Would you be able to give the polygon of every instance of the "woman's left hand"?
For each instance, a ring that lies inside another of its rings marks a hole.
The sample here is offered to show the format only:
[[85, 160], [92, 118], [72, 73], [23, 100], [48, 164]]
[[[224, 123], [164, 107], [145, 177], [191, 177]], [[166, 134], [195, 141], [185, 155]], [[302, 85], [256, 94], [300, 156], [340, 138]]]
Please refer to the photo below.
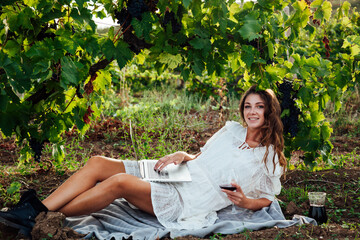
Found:
[[246, 197], [241, 188], [238, 184], [234, 183], [231, 183], [232, 186], [236, 187], [236, 189], [237, 190], [233, 191], [222, 189], [223, 192], [227, 194], [227, 196], [231, 202], [233, 202], [236, 206], [244, 208], [248, 208], [250, 199]]

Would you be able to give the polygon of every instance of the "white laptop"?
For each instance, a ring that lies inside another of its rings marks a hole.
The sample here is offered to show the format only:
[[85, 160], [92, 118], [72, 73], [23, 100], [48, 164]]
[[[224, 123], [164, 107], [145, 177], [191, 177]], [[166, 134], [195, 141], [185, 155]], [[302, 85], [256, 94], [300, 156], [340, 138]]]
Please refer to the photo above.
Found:
[[163, 170], [159, 172], [153, 169], [155, 165], [158, 160], [142, 160], [140, 161], [139, 162], [140, 172], [143, 179], [143, 180], [147, 181], [158, 182], [187, 182], [191, 181], [191, 176], [187, 166], [186, 163], [178, 164], [180, 165], [171, 164], [167, 165]]

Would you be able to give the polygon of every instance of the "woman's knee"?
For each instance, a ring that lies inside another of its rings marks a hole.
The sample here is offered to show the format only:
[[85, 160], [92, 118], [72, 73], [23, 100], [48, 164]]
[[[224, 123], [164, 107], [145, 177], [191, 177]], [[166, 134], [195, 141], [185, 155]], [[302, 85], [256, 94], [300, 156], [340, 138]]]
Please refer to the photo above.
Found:
[[101, 156], [92, 156], [87, 162], [84, 167], [86, 171], [96, 175], [97, 176], [99, 181], [103, 181], [108, 178], [119, 173], [124, 173], [125, 171], [125, 167], [122, 161]]
[[105, 158], [101, 156], [93, 156], [91, 157], [90, 157], [88, 161], [86, 163], [84, 167], [97, 168], [95, 169], [101, 168], [105, 163], [106, 165], [106, 158]]
[[111, 191], [119, 193], [119, 194], [124, 193], [125, 193], [131, 190], [131, 186], [133, 182], [134, 179], [133, 178], [134, 176], [124, 173], [114, 174], [109, 180], [110, 182]]

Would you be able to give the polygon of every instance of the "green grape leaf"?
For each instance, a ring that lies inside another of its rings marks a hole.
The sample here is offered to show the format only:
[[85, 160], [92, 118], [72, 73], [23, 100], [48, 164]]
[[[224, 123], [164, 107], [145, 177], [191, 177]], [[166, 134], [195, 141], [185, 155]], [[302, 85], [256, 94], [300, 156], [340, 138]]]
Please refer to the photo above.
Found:
[[40, 1], [41, 0], [24, 0], [24, 4], [29, 6], [34, 7], [38, 5]]
[[331, 134], [333, 131], [333, 129], [331, 127], [329, 122], [326, 122], [322, 124], [320, 128], [321, 128], [321, 136], [323, 140], [328, 140], [330, 138]]
[[315, 0], [311, 5], [311, 7], [317, 8], [317, 9], [314, 14], [314, 18], [317, 19], [321, 20], [325, 19], [325, 20], [329, 21], [332, 11], [332, 5], [330, 2], [322, 0]]
[[300, 1], [296, 1], [292, 6], [295, 10], [302, 11], [306, 8], [307, 8], [307, 2], [306, 4], [305, 0], [298, 0]]
[[199, 58], [197, 59], [195, 59], [193, 64], [191, 66], [194, 71], [196, 75], [201, 76], [205, 68], [205, 65], [203, 61]]
[[69, 83], [73, 83], [74, 85], [78, 85], [79, 80], [80, 81], [79, 77], [78, 66], [77, 67], [75, 63], [70, 57], [66, 57], [66, 56], [61, 59], [62, 68], [61, 73], [61, 82], [64, 89], [67, 89], [67, 86]]
[[33, 13], [34, 14], [30, 8], [28, 7], [27, 7], [23, 9], [17, 16], [15, 27], [16, 26], [19, 28], [25, 28], [31, 30], [33, 30], [34, 29], [32, 24], [31, 23], [31, 17], [33, 17]]
[[310, 6], [313, 8], [317, 8], [321, 7], [322, 3], [323, 5], [324, 0], [314, 0], [311, 4]]
[[202, 6], [202, 1], [200, 0], [191, 0], [192, 4], [191, 2], [191, 8], [190, 8], [193, 14], [195, 19], [199, 19], [202, 18], [202, 9], [201, 4]]
[[317, 102], [313, 102], [313, 101], [309, 103], [309, 105], [311, 113], [310, 112], [311, 118], [313, 123], [317, 123], [325, 119], [325, 117], [323, 113], [319, 111], [319, 104]]
[[351, 56], [355, 56], [359, 54], [360, 52], [360, 36], [352, 35], [353, 36], [348, 36], [344, 41], [342, 47], [342, 48], [346, 48], [349, 47], [351, 51]]
[[139, 38], [143, 37], [143, 28], [141, 23], [142, 22], [137, 19], [137, 18], [133, 18], [131, 22], [131, 24], [133, 27], [135, 31], [135, 33]]
[[287, 72], [288, 71], [284, 68], [282, 68], [270, 65], [268, 65], [264, 68], [266, 69], [266, 73], [269, 74], [270, 78], [274, 81], [278, 81], [284, 78], [284, 77]]
[[202, 52], [204, 57], [205, 57], [210, 53], [211, 49], [211, 44], [210, 39], [200, 38], [197, 37], [189, 42], [194, 48], [199, 50], [203, 50]]
[[170, 69], [174, 69], [179, 66], [182, 62], [182, 56], [180, 54], [174, 55], [170, 54], [165, 52], [166, 53], [161, 53], [159, 56], [159, 61], [164, 64], [168, 64], [167, 65]]
[[267, 42], [268, 52], [269, 57], [271, 60], [274, 56], [274, 51], [275, 53], [273, 43], [270, 41]]
[[128, 62], [129, 61], [133, 58], [133, 54], [129, 48], [128, 44], [121, 40], [118, 40], [117, 42], [116, 51], [116, 55], [113, 57], [116, 58], [118, 64], [120, 69], [121, 68], [124, 67]]
[[229, 60], [232, 71], [235, 72], [240, 69], [241, 65], [240, 63], [241, 59], [239, 59], [239, 55], [238, 53], [234, 53], [234, 54], [229, 55]]
[[106, 39], [104, 43], [102, 44], [101, 49], [104, 54], [106, 58], [106, 59], [110, 60], [114, 58], [116, 55], [116, 49], [114, 43], [110, 39]]
[[4, 48], [3, 49], [5, 53], [7, 53], [8, 56], [13, 57], [14, 57], [19, 54], [20, 50], [21, 50], [21, 46], [19, 45], [17, 41], [13, 40], [9, 40], [6, 44]]
[[243, 38], [250, 41], [260, 37], [262, 36], [258, 33], [262, 30], [262, 27], [261, 22], [257, 19], [259, 14], [258, 12], [252, 12], [245, 17], [244, 24], [238, 31]]
[[301, 29], [307, 26], [309, 19], [309, 18], [312, 14], [309, 8], [305, 7], [304, 9], [303, 6], [304, 0], [300, 1], [297, 1], [292, 5], [296, 10], [289, 19], [285, 21], [285, 26], [291, 27], [291, 33], [290, 38], [292, 37], [291, 41], [295, 41], [297, 36], [298, 36], [300, 29]]
[[49, 9], [49, 11], [44, 11], [44, 9], [41, 10], [43, 15], [42, 14], [42, 18], [41, 18], [43, 22], [51, 21], [52, 20], [58, 18], [58, 19], [62, 17], [66, 16], [66, 11], [61, 11], [61, 9], [57, 9], [51, 8], [53, 9]]
[[142, 14], [142, 18], [140, 22], [137, 18], [133, 18], [131, 22], [132, 25], [135, 31], [135, 34], [140, 38], [144, 37], [146, 41], [151, 41], [150, 34], [149, 36], [151, 29], [152, 31], [152, 24], [156, 21], [153, 15], [149, 12], [146, 12]]
[[96, 29], [96, 25], [95, 23], [92, 19], [92, 14], [90, 10], [86, 8], [80, 7], [79, 5], [80, 9], [76, 8], [73, 8], [70, 14], [70, 15], [72, 18], [80, 23], [85, 23], [89, 24], [92, 29], [92, 30], [94, 33]]
[[[344, 13], [345, 16], [349, 16], [349, 11], [351, 8], [351, 4], [347, 1], [346, 1], [342, 3], [339, 10], [339, 13]], [[342, 17], [341, 14], [340, 17]]]
[[66, 37], [58, 37], [54, 39], [53, 44], [56, 48], [57, 49], [61, 52], [61, 54], [64, 49], [69, 53], [73, 55], [77, 54], [76, 53], [76, 51], [79, 46], [72, 38]]
[[252, 63], [254, 62], [255, 58], [256, 49], [254, 47], [247, 45], [243, 45], [242, 47], [241, 56], [241, 60], [249, 67], [251, 67]]
[[193, 0], [184, 0], [182, 1], [185, 7], [185, 8], [189, 8], [190, 4], [192, 1]]
[[105, 88], [111, 85], [111, 76], [110, 72], [106, 71], [99, 71], [96, 78], [93, 82], [94, 90], [97, 91], [101, 91], [107, 89]]
[[206, 45], [209, 40], [207, 39], [205, 39], [197, 37], [188, 42], [196, 49], [204, 49], [204, 45]]
[[190, 74], [190, 70], [187, 68], [183, 68], [181, 72], [181, 75], [185, 82], [186, 81], [189, 79]]
[[35, 65], [33, 70], [33, 74], [36, 75], [40, 73], [42, 73], [46, 72], [50, 69], [51, 63], [52, 62], [47, 59], [42, 60], [44, 61], [38, 61]]

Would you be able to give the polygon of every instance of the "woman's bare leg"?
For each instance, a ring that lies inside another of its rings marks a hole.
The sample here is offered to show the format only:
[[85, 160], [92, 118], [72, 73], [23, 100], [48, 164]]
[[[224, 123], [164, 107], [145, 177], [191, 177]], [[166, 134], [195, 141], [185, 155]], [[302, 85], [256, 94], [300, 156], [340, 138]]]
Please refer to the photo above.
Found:
[[151, 201], [151, 190], [150, 183], [144, 181], [134, 176], [122, 173], [110, 177], [89, 190], [84, 192], [78, 196], [59, 210], [67, 216], [75, 216], [92, 213], [100, 210], [112, 203], [115, 199], [124, 198], [131, 203], [140, 209], [153, 215], [153, 209]]
[[116, 174], [125, 173], [125, 168], [123, 162], [118, 160], [99, 156], [95, 156], [90, 158], [84, 167], [74, 174], [68, 179], [56, 190], [47, 198], [43, 200], [43, 204], [51, 211], [56, 211], [63, 207], [75, 198], [86, 191], [92, 188], [99, 182], [101, 182]]

